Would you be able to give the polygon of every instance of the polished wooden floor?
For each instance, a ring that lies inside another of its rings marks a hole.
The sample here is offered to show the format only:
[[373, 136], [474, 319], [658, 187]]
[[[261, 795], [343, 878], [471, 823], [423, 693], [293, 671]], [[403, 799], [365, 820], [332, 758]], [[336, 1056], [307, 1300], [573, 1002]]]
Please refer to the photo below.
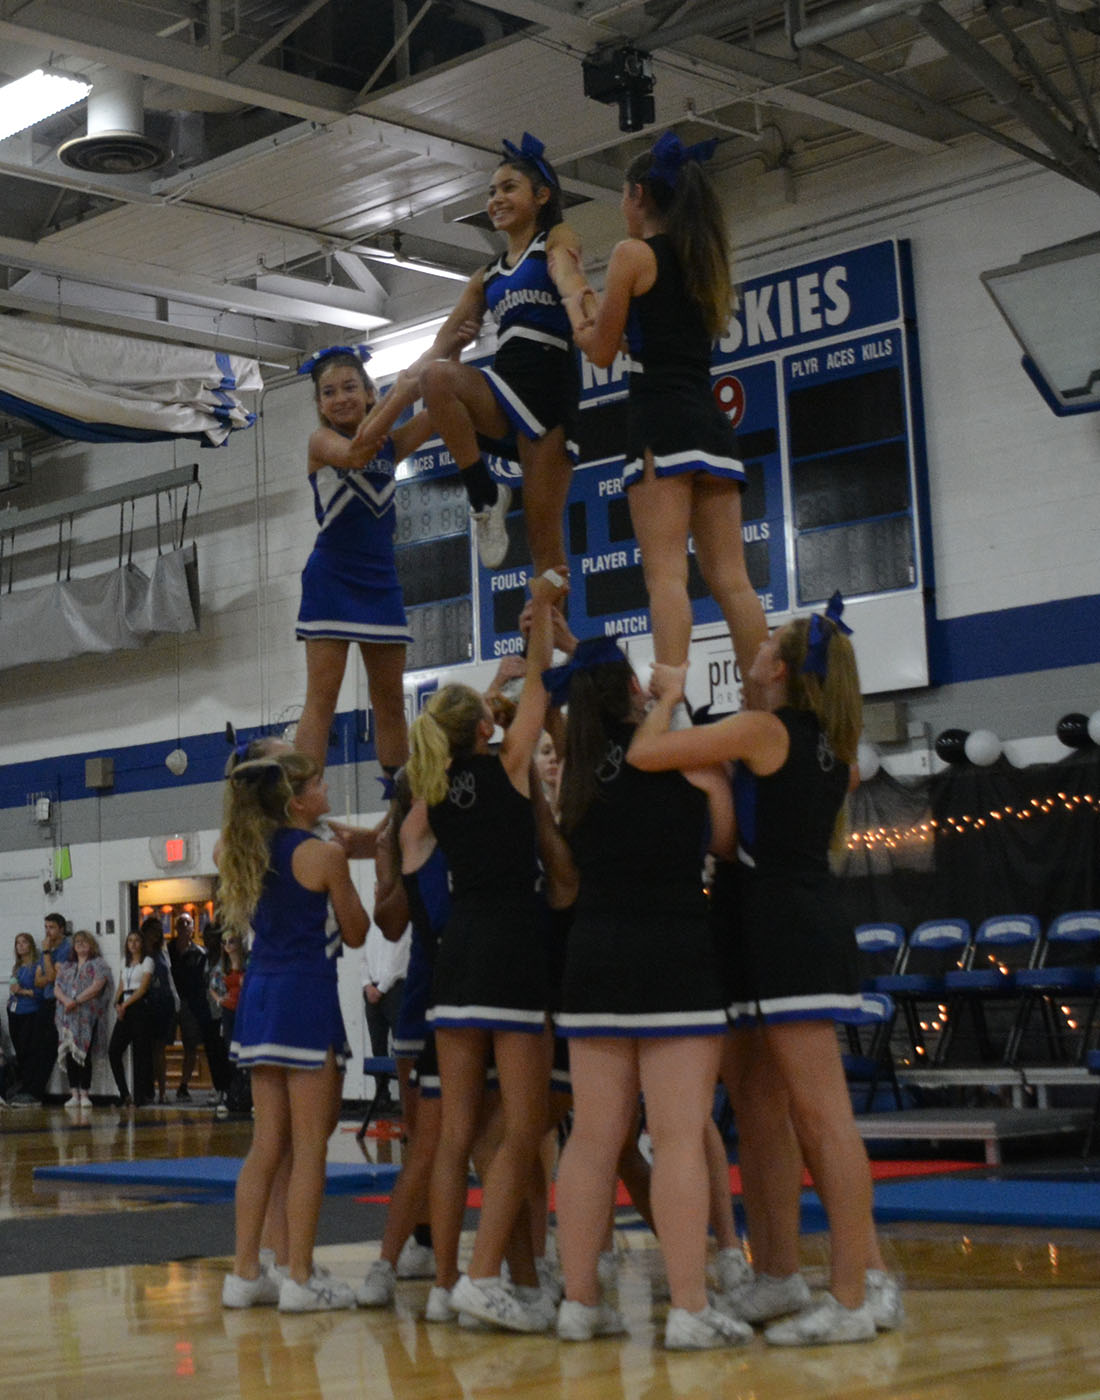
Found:
[[[226, 1255], [168, 1264], [37, 1272], [33, 1248], [24, 1251], [21, 1274], [0, 1278], [0, 1325], [4, 1335], [0, 1396], [154, 1400], [276, 1396], [283, 1400], [327, 1400], [331, 1397], [559, 1397], [563, 1400], [798, 1400], [820, 1397], [870, 1400], [1100, 1400], [1100, 1232], [909, 1226], [886, 1227], [887, 1258], [907, 1279], [907, 1328], [864, 1345], [795, 1351], [770, 1349], [758, 1338], [746, 1347], [721, 1353], [671, 1354], [661, 1349], [660, 1261], [653, 1240], [643, 1232], [621, 1231], [620, 1304], [630, 1329], [628, 1338], [565, 1346], [550, 1337], [476, 1334], [419, 1322], [428, 1283], [401, 1283], [396, 1310], [285, 1317], [270, 1309], [225, 1313], [219, 1302]], [[35, 1185], [31, 1170], [40, 1163], [242, 1152], [249, 1124], [216, 1122], [207, 1111], [157, 1110], [141, 1119], [107, 1108], [76, 1116], [61, 1109], [0, 1111], [0, 1242], [4, 1221], [71, 1217], [74, 1232], [91, 1211], [146, 1211], [150, 1231], [176, 1206], [97, 1187]], [[321, 1247], [319, 1257], [339, 1276], [355, 1281], [377, 1252], [377, 1242]], [[824, 1242], [812, 1236], [804, 1257], [812, 1282], [824, 1279]], [[350, 1123], [331, 1140], [330, 1157], [355, 1161], [357, 1152]], [[370, 1150], [386, 1158], [394, 1147], [383, 1139]]]

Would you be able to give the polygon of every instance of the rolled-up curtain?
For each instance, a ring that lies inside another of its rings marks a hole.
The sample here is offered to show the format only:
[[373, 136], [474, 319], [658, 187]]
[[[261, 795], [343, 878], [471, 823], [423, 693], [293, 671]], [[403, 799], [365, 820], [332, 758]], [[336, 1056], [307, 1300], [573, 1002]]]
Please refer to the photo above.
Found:
[[34, 662], [55, 661], [88, 653], [102, 653], [137, 647], [156, 634], [193, 632], [198, 626], [195, 603], [194, 544], [157, 556], [151, 576], [130, 563], [92, 578], [68, 579], [0, 595], [0, 669]]
[[0, 315], [0, 409], [58, 435], [84, 441], [155, 441], [180, 437], [197, 439], [209, 446], [221, 446], [232, 431], [250, 427], [256, 418], [237, 395], [256, 392], [263, 388], [258, 362], [249, 358], [85, 329], [41, 323]]

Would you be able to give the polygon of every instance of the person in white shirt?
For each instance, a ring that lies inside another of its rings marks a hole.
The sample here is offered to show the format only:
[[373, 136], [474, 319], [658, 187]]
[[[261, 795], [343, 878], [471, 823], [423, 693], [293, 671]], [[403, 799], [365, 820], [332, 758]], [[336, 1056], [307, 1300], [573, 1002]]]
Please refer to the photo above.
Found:
[[[384, 1057], [389, 1055], [391, 1037], [396, 1027], [402, 1000], [411, 944], [411, 925], [396, 942], [388, 941], [375, 924], [368, 933], [363, 956], [363, 989], [365, 1014], [372, 1056]], [[397, 1105], [392, 1096], [389, 1076], [381, 1077], [375, 1104], [375, 1112], [392, 1112]]]

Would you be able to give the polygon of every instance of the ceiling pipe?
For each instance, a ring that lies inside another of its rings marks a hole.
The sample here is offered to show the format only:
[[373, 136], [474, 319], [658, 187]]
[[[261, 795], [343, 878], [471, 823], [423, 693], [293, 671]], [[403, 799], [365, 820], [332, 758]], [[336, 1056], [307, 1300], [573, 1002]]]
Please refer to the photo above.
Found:
[[793, 46], [799, 50], [830, 42], [876, 22], [919, 9], [922, 0], [874, 0], [874, 2], [854, 9], [845, 10], [801, 28], [791, 36]]
[[984, 84], [998, 102], [1016, 115], [1062, 164], [1064, 169], [1076, 182], [1100, 194], [1100, 166], [1094, 153], [1081, 144], [1034, 98], [1019, 86], [1012, 75], [937, 4], [925, 3], [918, 8], [917, 18], [922, 27]]

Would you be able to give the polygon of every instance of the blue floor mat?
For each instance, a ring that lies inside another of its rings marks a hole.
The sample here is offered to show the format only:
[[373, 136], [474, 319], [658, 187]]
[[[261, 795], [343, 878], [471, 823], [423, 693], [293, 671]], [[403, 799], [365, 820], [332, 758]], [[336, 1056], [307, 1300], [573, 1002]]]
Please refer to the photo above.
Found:
[[[210, 1156], [154, 1160], [87, 1162], [34, 1168], [35, 1181], [63, 1181], [105, 1185], [183, 1189], [197, 1193], [213, 1192], [222, 1195], [233, 1190], [243, 1159], [235, 1157]], [[329, 1164], [326, 1169], [326, 1195], [350, 1195], [391, 1189], [400, 1168], [395, 1164], [364, 1164]]]
[[[877, 1183], [874, 1190], [874, 1215], [877, 1222], [914, 1221], [1021, 1226], [1100, 1229], [1100, 1192], [1094, 1182], [1033, 1179], [994, 1179], [970, 1176], [962, 1178], [928, 1177]], [[814, 1192], [803, 1192], [802, 1221], [804, 1230], [814, 1231], [826, 1228], [823, 1207]]]

